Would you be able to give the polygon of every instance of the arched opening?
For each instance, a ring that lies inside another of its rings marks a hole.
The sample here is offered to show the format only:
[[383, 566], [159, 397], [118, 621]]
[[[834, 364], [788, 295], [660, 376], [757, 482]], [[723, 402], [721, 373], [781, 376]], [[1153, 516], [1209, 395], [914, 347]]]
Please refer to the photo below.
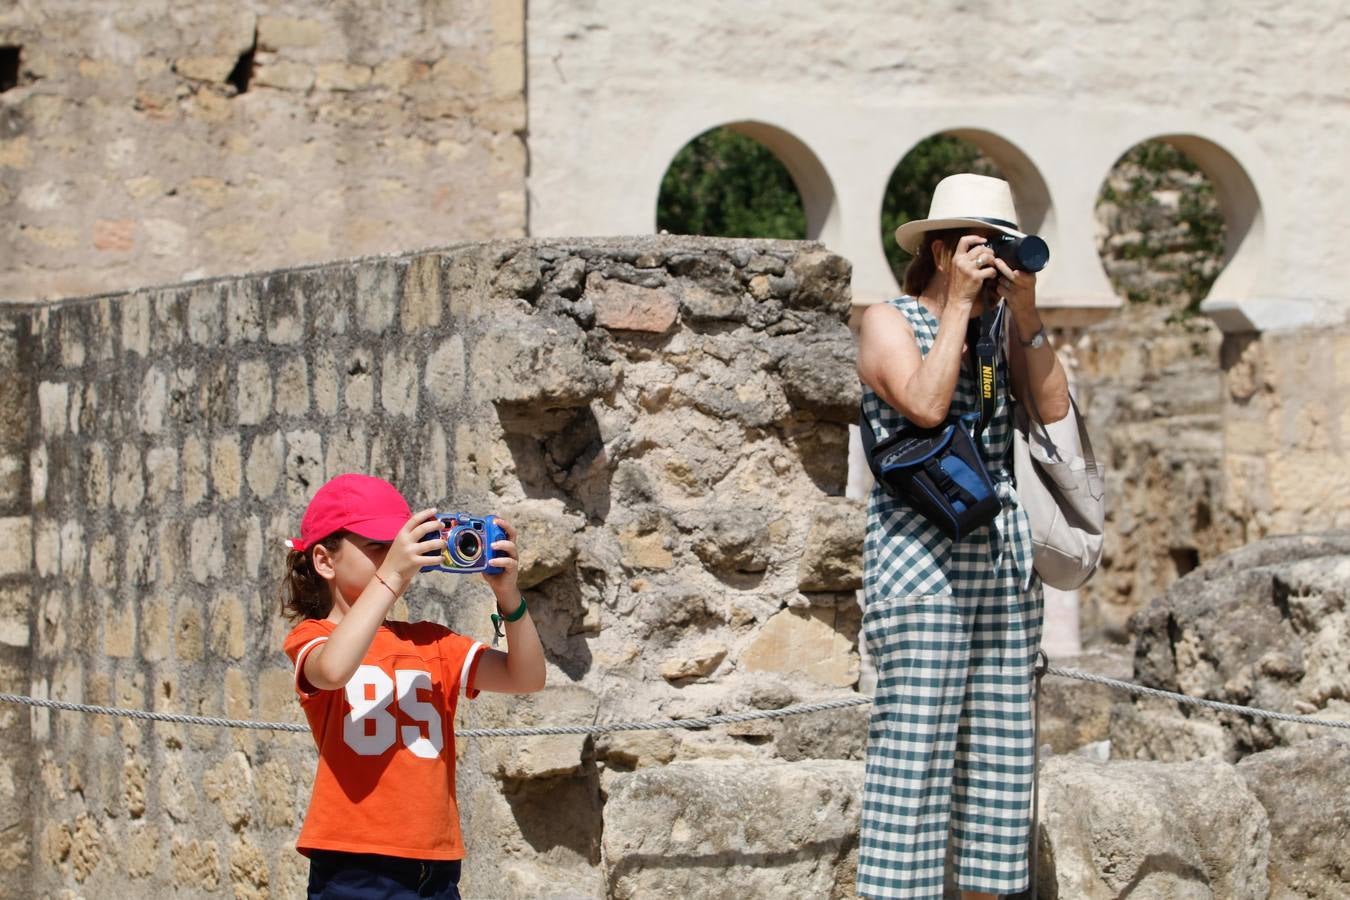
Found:
[[814, 152], [791, 134], [766, 122], [740, 121], [713, 128], [698, 135], [676, 153], [662, 178], [657, 205], [657, 229], [673, 233], [700, 234], [714, 236], [828, 240], [839, 218], [833, 185]]
[[1191, 317], [1210, 293], [1231, 254], [1228, 223], [1219, 189], [1208, 173], [1188, 151], [1195, 144], [1174, 136], [1147, 140], [1135, 145], [1118, 159], [1103, 182], [1096, 201], [1097, 248], [1105, 271], [1116, 293], [1131, 303], [1149, 303], [1170, 309], [1173, 317]]
[[895, 243], [894, 230], [905, 222], [926, 217], [934, 187], [947, 175], [970, 172], [1006, 179], [1012, 187], [1020, 228], [1030, 233], [1040, 233], [1054, 248], [1053, 221], [1048, 188], [1030, 159], [1016, 146], [993, 133], [976, 129], [960, 129], [932, 135], [916, 144], [898, 163], [888, 179], [881, 212], [881, 237], [886, 257], [898, 286], [911, 257]]

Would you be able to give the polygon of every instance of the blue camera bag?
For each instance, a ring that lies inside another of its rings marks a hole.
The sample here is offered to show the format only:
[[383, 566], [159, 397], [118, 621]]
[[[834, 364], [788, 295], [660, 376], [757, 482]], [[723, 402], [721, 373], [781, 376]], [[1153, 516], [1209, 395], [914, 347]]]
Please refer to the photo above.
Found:
[[864, 414], [860, 417], [860, 430], [865, 454], [875, 480], [892, 495], [916, 509], [949, 538], [958, 541], [993, 521], [1002, 507], [976, 441], [995, 409], [997, 337], [1001, 327], [1003, 304], [981, 319], [975, 349], [976, 372], [981, 404], [980, 412], [954, 416], [938, 427], [926, 429], [910, 425], [878, 442]]

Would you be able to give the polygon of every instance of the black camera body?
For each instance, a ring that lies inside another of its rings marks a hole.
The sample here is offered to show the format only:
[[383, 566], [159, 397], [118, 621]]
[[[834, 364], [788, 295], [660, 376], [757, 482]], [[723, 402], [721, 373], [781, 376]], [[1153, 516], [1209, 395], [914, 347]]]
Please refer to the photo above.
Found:
[[1049, 261], [1050, 253], [1047, 243], [1037, 235], [1026, 235], [1021, 238], [997, 231], [988, 241], [988, 245], [998, 259], [1002, 260], [1013, 270], [1036, 272], [1042, 270]]

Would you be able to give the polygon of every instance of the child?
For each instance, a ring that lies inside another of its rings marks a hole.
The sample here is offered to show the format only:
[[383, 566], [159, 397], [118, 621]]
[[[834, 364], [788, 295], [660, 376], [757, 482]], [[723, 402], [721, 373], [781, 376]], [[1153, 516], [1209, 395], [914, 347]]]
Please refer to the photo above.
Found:
[[309, 809], [296, 848], [311, 859], [308, 898], [459, 898], [458, 883], [464, 849], [455, 794], [454, 714], [459, 693], [471, 699], [482, 690], [515, 693], [538, 692], [545, 684], [543, 649], [516, 583], [518, 562], [514, 528], [498, 520], [508, 539], [493, 542], [491, 563], [503, 572], [483, 576], [495, 594], [509, 652], [495, 651], [435, 623], [386, 621], [385, 616], [422, 566], [438, 564], [444, 546], [432, 508], [413, 514], [395, 487], [375, 477], [350, 474], [334, 478], [317, 490], [303, 517], [300, 538], [291, 540], [283, 589], [285, 613], [303, 619], [285, 639], [284, 650], [295, 666], [295, 686], [320, 753]]

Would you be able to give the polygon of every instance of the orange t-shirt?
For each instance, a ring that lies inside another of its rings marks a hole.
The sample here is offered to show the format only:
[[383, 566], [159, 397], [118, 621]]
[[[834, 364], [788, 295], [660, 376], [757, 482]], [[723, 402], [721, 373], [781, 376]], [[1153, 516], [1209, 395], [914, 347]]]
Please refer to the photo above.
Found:
[[295, 626], [284, 642], [284, 650], [295, 666], [295, 687], [320, 753], [309, 807], [296, 847], [302, 854], [315, 849], [377, 854], [418, 859], [453, 860], [465, 856], [455, 792], [455, 752], [453, 722], [459, 693], [474, 698], [473, 684], [483, 645], [432, 622], [387, 622], [379, 628], [363, 661], [343, 690], [316, 691], [302, 676], [306, 655], [329, 638], [336, 625], [324, 619], [308, 619]]

